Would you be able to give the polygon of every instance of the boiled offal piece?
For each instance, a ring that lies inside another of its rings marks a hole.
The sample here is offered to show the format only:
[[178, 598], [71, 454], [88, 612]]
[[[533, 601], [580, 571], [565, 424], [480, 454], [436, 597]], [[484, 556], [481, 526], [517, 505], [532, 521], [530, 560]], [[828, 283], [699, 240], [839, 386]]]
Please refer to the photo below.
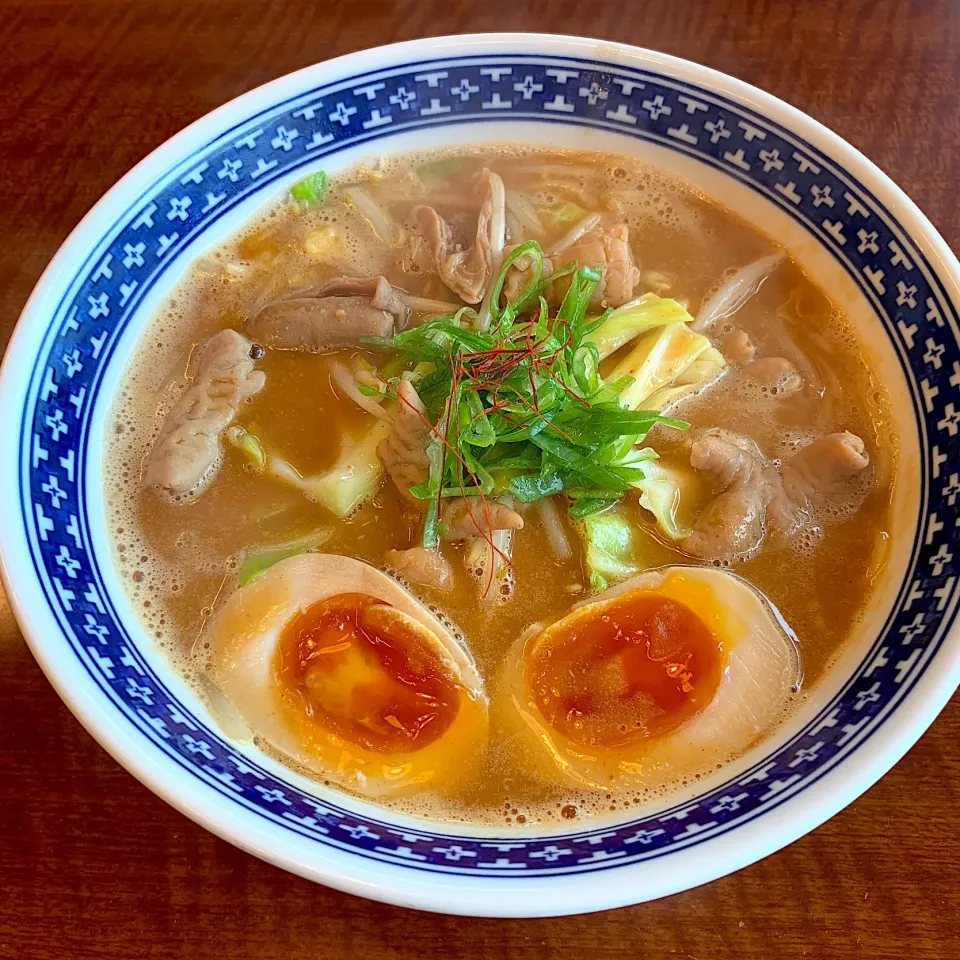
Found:
[[792, 362], [782, 357], [765, 357], [746, 364], [743, 369], [745, 374], [748, 378], [779, 396], [789, 396], [799, 391], [803, 386], [803, 379]]
[[414, 209], [413, 213], [421, 233], [428, 245], [435, 268], [443, 283], [468, 304], [480, 303], [492, 278], [493, 265], [492, 236], [494, 213], [494, 184], [499, 182], [502, 193], [502, 181], [488, 170], [484, 170], [482, 176], [484, 196], [479, 213], [474, 241], [466, 250], [458, 241], [454, 228], [431, 207], [423, 205]]
[[773, 465], [764, 466], [757, 451], [740, 439], [709, 435], [694, 442], [691, 452], [691, 465], [719, 483], [723, 490], [702, 512], [691, 535], [682, 543], [686, 552], [704, 559], [738, 560], [747, 558], [756, 552], [766, 536], [779, 540], [793, 536], [810, 521], [812, 508], [845, 480], [850, 479], [868, 466], [869, 458], [862, 440], [850, 432], [839, 432], [817, 439], [786, 460], [779, 469]]
[[747, 332], [734, 326], [724, 337], [721, 343], [721, 351], [728, 362], [742, 366], [744, 376], [778, 396], [783, 397], [790, 396], [803, 388], [803, 379], [793, 363], [784, 357], [774, 357], [756, 358], [756, 347]]
[[361, 338], [371, 336], [388, 337], [406, 326], [411, 312], [405, 304], [402, 291], [397, 290], [383, 277], [366, 279], [339, 278], [300, 295], [270, 303], [246, 324], [247, 332], [265, 346], [275, 349], [320, 353], [360, 345]]
[[763, 466], [757, 453], [746, 445], [714, 435], [708, 435], [693, 443], [690, 460], [692, 466], [718, 483], [723, 491], [708, 504], [699, 517], [693, 531], [682, 544], [687, 553], [705, 559], [731, 559], [749, 556], [758, 548], [764, 534], [763, 524], [767, 490], [763, 475]]
[[377, 446], [376, 453], [402, 496], [410, 502], [419, 503], [409, 490], [429, 477], [429, 462], [427, 450], [432, 431], [424, 406], [416, 390], [409, 381], [401, 381], [397, 391], [397, 405], [395, 418], [389, 433]]
[[426, 586], [439, 590], [449, 589], [453, 583], [453, 574], [449, 563], [438, 550], [414, 547], [402, 550], [391, 549], [386, 552], [385, 559], [387, 567], [409, 583]]
[[310, 294], [317, 297], [344, 296], [361, 296], [370, 298], [372, 306], [385, 311], [393, 316], [398, 330], [405, 329], [409, 322], [412, 312], [406, 300], [407, 292], [393, 286], [383, 275], [369, 278], [356, 278], [342, 277], [333, 279], [313, 289]]
[[581, 266], [592, 266], [600, 268], [602, 272], [601, 279], [592, 296], [592, 302], [605, 306], [619, 307], [632, 298], [634, 289], [640, 278], [640, 269], [635, 265], [629, 242], [629, 230], [625, 224], [619, 224], [606, 230], [596, 230], [585, 234], [563, 252], [563, 262], [576, 260]]
[[220, 438], [223, 431], [232, 421], [243, 401], [259, 392], [265, 381], [265, 373], [254, 369], [254, 357], [263, 350], [245, 336], [232, 330], [224, 330], [210, 338], [200, 349], [197, 373], [193, 382], [167, 416], [162, 431], [147, 460], [144, 474], [146, 482], [180, 497], [196, 489], [216, 465], [220, 457]]
[[848, 431], [828, 435], [803, 448], [787, 461], [780, 470], [780, 480], [767, 507], [767, 522], [770, 530], [783, 537], [790, 536], [809, 521], [809, 507], [840, 482], [854, 476], [869, 465], [869, 457], [862, 439]]
[[488, 539], [496, 530], [514, 530], [523, 528], [523, 518], [515, 511], [506, 505], [491, 499], [485, 501], [478, 496], [445, 498], [441, 510], [441, 531], [444, 539], [457, 540], [481, 536]]
[[732, 328], [721, 341], [721, 351], [727, 361], [734, 364], [749, 364], [755, 358], [756, 347], [747, 332], [739, 328]]

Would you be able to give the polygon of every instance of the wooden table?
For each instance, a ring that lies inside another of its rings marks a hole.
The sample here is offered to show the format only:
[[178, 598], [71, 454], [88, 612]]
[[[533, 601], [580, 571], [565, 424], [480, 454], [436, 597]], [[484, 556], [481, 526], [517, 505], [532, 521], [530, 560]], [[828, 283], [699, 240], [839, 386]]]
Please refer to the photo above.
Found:
[[[67, 712], [39, 672], [5, 603], [0, 611], [0, 958], [36, 958], [242, 958], [544, 957], [733, 958], [853, 957], [960, 958], [960, 704], [955, 699], [906, 759], [860, 800], [810, 836], [740, 873], [670, 899], [603, 914], [557, 920], [481, 921], [417, 914], [349, 897], [285, 874], [216, 839], [162, 803], [113, 762]], [[550, 30], [624, 40], [700, 61], [769, 90], [826, 123], [866, 153], [907, 190], [954, 246], [960, 246], [960, 3], [874, 0], [572, 2], [568, 0], [407, 0], [0, 0], [0, 335], [5, 343], [28, 294], [54, 251], [93, 202], [134, 163], [186, 124], [252, 86], [316, 61], [372, 45], [432, 34], [495, 30]]]

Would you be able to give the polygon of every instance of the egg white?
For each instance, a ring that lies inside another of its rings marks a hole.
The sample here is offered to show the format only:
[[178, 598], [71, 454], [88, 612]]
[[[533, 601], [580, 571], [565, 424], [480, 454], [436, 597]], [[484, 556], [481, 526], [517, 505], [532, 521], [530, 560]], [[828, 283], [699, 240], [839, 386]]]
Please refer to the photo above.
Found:
[[[427, 788], [439, 790], [465, 775], [465, 759], [477, 755], [487, 733], [487, 696], [472, 660], [454, 635], [423, 605], [391, 577], [362, 561], [336, 555], [309, 553], [282, 560], [256, 580], [232, 593], [210, 628], [210, 669], [212, 680], [253, 733], [290, 758], [321, 776], [375, 798]], [[284, 628], [294, 617], [320, 601], [342, 594], [362, 594], [393, 606], [438, 656], [448, 678], [461, 692], [457, 716], [439, 739], [411, 752], [375, 752], [345, 740], [300, 710], [294, 710], [285, 702], [275, 668], [275, 654]]]
[[497, 720], [518, 733], [518, 760], [532, 773], [548, 780], [596, 789], [661, 787], [711, 768], [742, 753], [774, 726], [801, 680], [797, 641], [775, 608], [748, 582], [726, 571], [704, 567], [669, 567], [648, 571], [575, 606], [580, 615], [619, 596], [639, 590], [674, 599], [692, 609], [715, 635], [722, 655], [722, 674], [714, 695], [704, 708], [672, 730], [653, 738], [639, 737], [618, 746], [587, 748], [551, 726], [539, 710], [531, 694], [526, 669], [533, 652], [547, 639], [551, 626], [537, 625], [515, 641], [502, 672]]

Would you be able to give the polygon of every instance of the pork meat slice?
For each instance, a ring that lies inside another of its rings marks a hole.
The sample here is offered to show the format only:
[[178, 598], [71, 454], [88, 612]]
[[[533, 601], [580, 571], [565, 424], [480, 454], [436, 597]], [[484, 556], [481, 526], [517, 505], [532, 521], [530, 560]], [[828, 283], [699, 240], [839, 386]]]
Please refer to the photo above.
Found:
[[421, 503], [409, 493], [412, 487], [426, 480], [429, 474], [429, 463], [427, 452], [432, 430], [425, 408], [414, 386], [408, 381], [403, 380], [397, 390], [397, 406], [395, 419], [388, 434], [377, 446], [376, 453], [402, 496], [412, 503]]
[[494, 174], [484, 169], [482, 181], [484, 196], [480, 209], [473, 243], [465, 249], [458, 241], [453, 227], [431, 207], [424, 205], [416, 207], [413, 212], [421, 233], [426, 241], [436, 270], [443, 283], [466, 303], [475, 304], [481, 302], [488, 285], [492, 281], [493, 262], [492, 239], [492, 224], [494, 217]]
[[233, 419], [243, 401], [259, 392], [265, 381], [265, 374], [255, 369], [254, 356], [259, 348], [247, 337], [230, 329], [215, 334], [201, 346], [196, 376], [184, 394], [167, 416], [160, 435], [146, 461], [144, 476], [146, 482], [177, 496], [184, 496], [195, 490], [214, 468], [220, 457], [220, 435]]
[[869, 455], [861, 438], [852, 433], [845, 431], [821, 437], [800, 450], [784, 463], [776, 476], [768, 468], [767, 479], [771, 486], [771, 496], [767, 511], [767, 522], [771, 533], [779, 537], [789, 537], [809, 521], [811, 507], [835, 491], [842, 482], [855, 476], [869, 465]]
[[440, 590], [448, 590], [453, 584], [453, 574], [451, 566], [438, 550], [415, 547], [402, 550], [391, 549], [387, 551], [385, 559], [387, 566], [402, 578], [412, 584], [417, 584]]
[[592, 301], [603, 306], [619, 307], [632, 298], [634, 289], [640, 278], [640, 269], [635, 265], [629, 242], [629, 230], [626, 224], [619, 224], [605, 230], [599, 229], [585, 234], [563, 252], [562, 262], [576, 260], [580, 266], [592, 266], [602, 269], [601, 279], [592, 296]]
[[441, 509], [442, 535], [444, 539], [459, 540], [479, 536], [489, 538], [495, 530], [514, 530], [523, 528], [523, 518], [511, 508], [494, 500], [483, 501], [478, 495], [445, 499]]
[[691, 534], [683, 541], [683, 549], [692, 555], [705, 559], [744, 559], [757, 551], [764, 537], [764, 515], [769, 496], [763, 465], [757, 453], [743, 445], [718, 435], [706, 435], [692, 445], [690, 461], [692, 466], [710, 477], [720, 485], [722, 491], [705, 508], [698, 519]]
[[286, 299], [271, 302], [246, 324], [247, 332], [261, 343], [273, 349], [320, 353], [359, 345], [361, 338], [369, 336], [389, 337], [407, 325], [411, 312], [404, 299], [403, 292], [393, 287], [383, 276], [368, 279], [338, 278]]

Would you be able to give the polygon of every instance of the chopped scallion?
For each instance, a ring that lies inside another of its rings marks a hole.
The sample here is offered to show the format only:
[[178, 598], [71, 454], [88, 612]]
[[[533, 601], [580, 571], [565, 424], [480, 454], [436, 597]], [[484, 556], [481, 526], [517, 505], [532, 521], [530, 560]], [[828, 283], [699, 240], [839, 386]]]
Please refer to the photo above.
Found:
[[[436, 547], [440, 534], [441, 501], [446, 497], [509, 493], [522, 503], [564, 492], [571, 496], [574, 516], [587, 517], [607, 509], [643, 477], [642, 462], [655, 454], [641, 446], [648, 431], [658, 422], [678, 427], [686, 424], [661, 417], [656, 410], [628, 410], [619, 397], [635, 383], [629, 375], [605, 384], [599, 373], [600, 350], [587, 336], [602, 327], [609, 314], [587, 321], [587, 311], [602, 273], [596, 268], [568, 264], [552, 276], [570, 276], [570, 285], [554, 317], [541, 295], [543, 252], [534, 240], [518, 245], [505, 257], [491, 290], [491, 326], [477, 332], [463, 314], [436, 317], [391, 338], [371, 338], [363, 342], [382, 347], [392, 347], [403, 362], [426, 361], [433, 365], [416, 384], [431, 422], [436, 424], [428, 449], [429, 477], [410, 491], [428, 505], [421, 539], [424, 547]], [[500, 304], [506, 275], [522, 256], [530, 274], [518, 296], [506, 304]]]
[[295, 183], [290, 189], [290, 193], [294, 200], [306, 208], [318, 206], [324, 202], [328, 184], [327, 176], [324, 170], [320, 170]]

